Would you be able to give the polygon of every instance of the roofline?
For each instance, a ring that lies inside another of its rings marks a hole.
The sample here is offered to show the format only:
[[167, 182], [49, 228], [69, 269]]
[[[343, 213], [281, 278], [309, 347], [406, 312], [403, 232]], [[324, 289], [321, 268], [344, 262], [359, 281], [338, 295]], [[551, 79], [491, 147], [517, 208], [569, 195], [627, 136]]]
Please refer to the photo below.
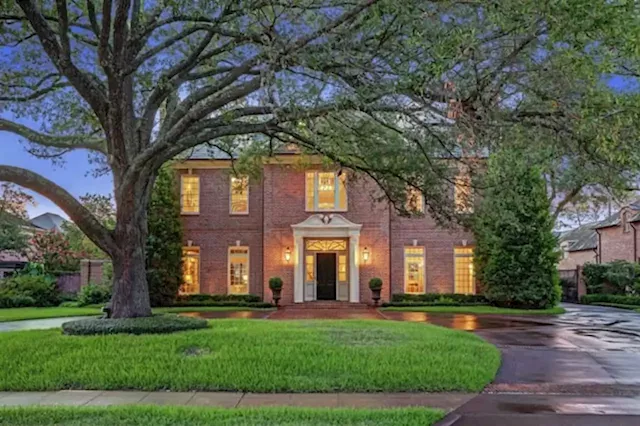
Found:
[[[208, 169], [231, 168], [232, 162], [238, 160], [229, 158], [230, 159], [189, 159], [175, 160], [172, 166], [175, 169]], [[265, 157], [264, 162], [266, 164], [322, 164], [323, 161], [323, 157], [319, 155], [307, 155], [292, 153], [288, 153], [284, 154], [277, 154], [273, 156]]]

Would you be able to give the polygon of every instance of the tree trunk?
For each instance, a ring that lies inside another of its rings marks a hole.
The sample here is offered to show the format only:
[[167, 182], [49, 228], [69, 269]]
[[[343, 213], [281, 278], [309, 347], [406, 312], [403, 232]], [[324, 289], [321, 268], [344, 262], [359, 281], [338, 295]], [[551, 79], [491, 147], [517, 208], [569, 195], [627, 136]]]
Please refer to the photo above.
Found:
[[112, 318], [125, 318], [151, 316], [151, 310], [146, 277], [145, 253], [147, 233], [147, 216], [149, 193], [153, 183], [153, 178], [150, 182], [141, 180], [130, 186], [116, 188], [117, 216], [117, 223], [115, 231], [115, 242], [118, 248], [117, 252], [112, 255], [113, 268]]

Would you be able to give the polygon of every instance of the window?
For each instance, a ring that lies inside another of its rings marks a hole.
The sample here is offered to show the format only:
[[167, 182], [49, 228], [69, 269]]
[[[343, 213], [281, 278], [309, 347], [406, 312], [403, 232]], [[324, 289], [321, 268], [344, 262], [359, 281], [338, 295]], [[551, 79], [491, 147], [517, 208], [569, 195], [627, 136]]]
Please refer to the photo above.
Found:
[[249, 208], [249, 197], [248, 177], [239, 177], [231, 176], [230, 183], [230, 214], [248, 214]]
[[305, 244], [306, 250], [311, 251], [343, 251], [347, 250], [347, 240], [342, 239], [334, 240], [328, 240], [324, 239], [322, 240], [306, 240]]
[[454, 195], [455, 213], [464, 214], [473, 213], [474, 208], [473, 203], [473, 194], [471, 176], [467, 173], [462, 173], [455, 179]]
[[422, 192], [414, 188], [409, 188], [407, 191], [407, 198], [405, 207], [408, 211], [416, 213], [424, 213], [425, 207], [424, 196]]
[[306, 211], [347, 211], [346, 181], [346, 175], [343, 173], [339, 175], [335, 172], [306, 172]]
[[629, 211], [625, 211], [622, 216], [622, 220], [623, 230], [624, 233], [629, 233], [631, 230], [631, 224], [630, 220], [631, 214]]
[[199, 214], [199, 198], [200, 193], [199, 180], [199, 176], [191, 175], [181, 175], [181, 214]]
[[228, 265], [229, 271], [229, 294], [249, 294], [249, 252], [248, 247], [241, 247], [235, 246], [229, 248]]
[[418, 293], [416, 294], [425, 293], [425, 282], [424, 259], [424, 247], [405, 247], [404, 254], [405, 284], [405, 293], [413, 294]]
[[473, 253], [473, 248], [467, 247], [456, 247], [454, 250], [455, 285], [455, 293], [468, 294], [476, 294], [475, 275], [473, 261], [474, 254]]
[[183, 282], [179, 291], [180, 294], [195, 294], [200, 293], [200, 251], [198, 247], [183, 247]]

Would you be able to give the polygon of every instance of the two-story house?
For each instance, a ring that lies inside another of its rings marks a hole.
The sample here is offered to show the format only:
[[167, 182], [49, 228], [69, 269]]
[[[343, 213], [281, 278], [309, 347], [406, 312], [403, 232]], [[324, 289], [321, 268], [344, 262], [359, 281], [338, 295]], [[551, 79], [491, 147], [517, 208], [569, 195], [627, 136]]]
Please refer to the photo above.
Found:
[[[184, 230], [184, 293], [235, 294], [254, 294], [271, 301], [268, 279], [275, 276], [283, 278], [282, 305], [320, 300], [334, 300], [368, 304], [372, 300], [367, 281], [379, 276], [384, 282], [382, 297], [386, 301], [394, 293], [476, 293], [473, 265], [473, 239], [469, 232], [441, 228], [430, 216], [401, 217], [388, 202], [374, 201], [379, 190], [373, 181], [362, 176], [354, 177], [353, 172], [323, 168], [320, 159], [289, 153], [276, 156], [265, 164], [260, 178], [252, 179], [231, 173], [231, 160], [204, 156], [194, 157], [176, 164], [180, 179], [181, 201]], [[468, 197], [468, 186], [455, 189], [456, 198]], [[417, 210], [424, 210], [424, 199], [414, 199]]]

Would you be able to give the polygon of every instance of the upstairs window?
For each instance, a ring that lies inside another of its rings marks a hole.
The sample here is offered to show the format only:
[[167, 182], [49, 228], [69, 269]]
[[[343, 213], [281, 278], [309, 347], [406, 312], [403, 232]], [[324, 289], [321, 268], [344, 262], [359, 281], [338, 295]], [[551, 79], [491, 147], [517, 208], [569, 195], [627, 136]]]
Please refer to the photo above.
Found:
[[407, 197], [405, 208], [410, 212], [417, 213], [424, 213], [425, 209], [425, 205], [424, 196], [422, 192], [414, 188], [408, 188], [406, 197]]
[[244, 176], [242, 177], [231, 176], [230, 183], [230, 214], [248, 214], [249, 210], [249, 194], [248, 177]]
[[454, 196], [455, 211], [459, 214], [468, 214], [473, 213], [474, 209], [473, 191], [471, 177], [468, 173], [462, 173], [455, 179]]
[[339, 175], [335, 172], [306, 172], [306, 211], [347, 211], [346, 179], [346, 175], [343, 173]]
[[229, 248], [228, 264], [229, 282], [229, 294], [249, 294], [249, 251], [248, 247], [243, 247], [235, 246]]
[[179, 294], [195, 294], [200, 293], [200, 251], [198, 247], [183, 247], [183, 282], [179, 290]]
[[474, 260], [474, 249], [469, 247], [454, 247], [455, 289], [455, 293], [464, 294], [475, 294], [476, 292], [475, 276], [473, 258]]
[[631, 220], [631, 214], [629, 211], [625, 211], [622, 215], [622, 220], [623, 232], [628, 234], [631, 230], [631, 223], [630, 218]]
[[199, 209], [200, 193], [199, 176], [193, 175], [181, 175], [181, 214], [199, 214]]

